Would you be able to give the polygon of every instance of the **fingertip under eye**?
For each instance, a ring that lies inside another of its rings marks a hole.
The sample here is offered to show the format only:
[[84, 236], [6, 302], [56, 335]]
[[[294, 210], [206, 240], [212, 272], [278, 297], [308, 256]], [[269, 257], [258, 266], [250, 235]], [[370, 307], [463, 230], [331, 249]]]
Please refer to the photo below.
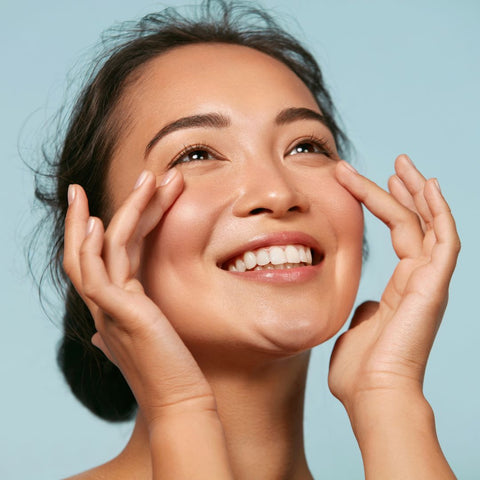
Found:
[[145, 181], [148, 177], [149, 172], [147, 170], [143, 170], [145, 171], [142, 171], [137, 180], [134, 186], [133, 190], [135, 190], [142, 186], [145, 182]]
[[346, 170], [352, 173], [358, 174], [358, 171], [349, 163], [344, 160], [343, 160], [341, 161], [340, 162], [340, 166]]
[[174, 179], [178, 172], [179, 171], [175, 168], [172, 168], [164, 175], [160, 181], [159, 186], [163, 186], [161, 187], [168, 185]]

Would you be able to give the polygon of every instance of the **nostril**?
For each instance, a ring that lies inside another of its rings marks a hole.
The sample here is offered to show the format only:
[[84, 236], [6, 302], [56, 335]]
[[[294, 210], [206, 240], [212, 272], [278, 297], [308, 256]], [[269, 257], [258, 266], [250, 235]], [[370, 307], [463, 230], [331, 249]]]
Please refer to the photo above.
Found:
[[251, 216], [252, 215], [255, 215], [263, 213], [272, 213], [272, 211], [268, 209], [264, 208], [256, 208], [250, 211]]
[[[250, 215], [257, 215], [263, 213], [273, 213], [273, 210], [266, 208], [260, 207], [258, 208], [253, 209], [250, 211]], [[297, 212], [301, 210], [300, 207], [296, 206], [295, 206], [288, 208], [288, 212]]]

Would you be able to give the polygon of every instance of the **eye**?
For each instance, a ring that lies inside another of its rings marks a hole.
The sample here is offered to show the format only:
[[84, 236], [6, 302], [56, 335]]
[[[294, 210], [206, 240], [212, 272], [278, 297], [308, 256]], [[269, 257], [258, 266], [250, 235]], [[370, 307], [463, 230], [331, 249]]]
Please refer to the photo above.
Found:
[[325, 140], [318, 139], [314, 138], [307, 138], [309, 139], [304, 139], [297, 143], [288, 153], [289, 155], [304, 154], [321, 154], [331, 157], [332, 153]]
[[207, 148], [201, 145], [193, 145], [183, 149], [179, 154], [177, 154], [170, 164], [169, 167], [184, 163], [189, 163], [199, 161], [212, 160], [216, 158]]

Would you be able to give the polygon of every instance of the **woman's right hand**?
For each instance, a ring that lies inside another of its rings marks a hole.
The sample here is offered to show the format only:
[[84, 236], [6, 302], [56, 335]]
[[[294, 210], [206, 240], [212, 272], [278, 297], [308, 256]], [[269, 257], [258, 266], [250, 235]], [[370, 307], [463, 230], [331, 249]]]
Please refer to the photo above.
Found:
[[140, 176], [134, 189], [113, 217], [105, 232], [101, 219], [90, 217], [86, 194], [80, 186], [72, 185], [69, 191], [69, 207], [65, 222], [64, 255], [64, 269], [92, 314], [97, 331], [92, 340], [121, 371], [135, 396], [142, 415], [148, 426], [153, 479], [232, 479], [233, 475], [228, 455], [223, 428], [218, 415], [213, 391], [194, 358], [158, 306], [146, 295], [137, 275], [140, 266], [144, 239], [158, 225], [167, 209], [172, 205], [183, 189], [183, 178], [177, 170], [171, 170], [157, 187], [154, 173], [146, 171]]
[[79, 294], [87, 305], [93, 317], [97, 331], [91, 341], [121, 370], [135, 396], [144, 417], [149, 425], [170, 409], [216, 409], [215, 399], [211, 388], [193, 357], [159, 307], [146, 295], [137, 275], [140, 264], [144, 239], [159, 223], [167, 209], [172, 205], [183, 189], [182, 175], [176, 170], [171, 170], [163, 179], [164, 184], [156, 185], [156, 178], [152, 172], [145, 171], [139, 178], [134, 189], [114, 215], [105, 232], [101, 220], [90, 216], [86, 194], [80, 185], [71, 185], [69, 192], [69, 207], [65, 221], [64, 268]]

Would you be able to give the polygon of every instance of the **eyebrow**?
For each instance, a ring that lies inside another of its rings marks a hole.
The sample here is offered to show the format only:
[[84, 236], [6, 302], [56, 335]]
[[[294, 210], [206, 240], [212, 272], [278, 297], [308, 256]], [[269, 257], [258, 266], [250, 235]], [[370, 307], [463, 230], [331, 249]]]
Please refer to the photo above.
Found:
[[[165, 136], [181, 129], [196, 128], [225, 128], [231, 125], [230, 118], [220, 113], [211, 112], [213, 113], [200, 114], [191, 116], [183, 117], [167, 124], [159, 130], [146, 146], [144, 156], [145, 159], [156, 143], [157, 143]], [[283, 125], [302, 120], [313, 120], [319, 122], [328, 127], [325, 117], [320, 113], [305, 107], [291, 107], [283, 110], [275, 117], [275, 124], [279, 125]]]
[[147, 156], [155, 144], [167, 135], [181, 129], [185, 129], [198, 127], [221, 128], [228, 127], [231, 123], [229, 118], [219, 113], [207, 113], [184, 117], [181, 118], [169, 123], [162, 128], [157, 133], [147, 145], [145, 151], [145, 157]]
[[321, 123], [326, 126], [328, 126], [325, 117], [320, 113], [305, 107], [294, 107], [290, 108], [287, 108], [281, 111], [276, 117], [275, 122], [278, 125], [282, 125], [291, 123], [295, 121], [304, 120], [312, 120], [317, 121]]

